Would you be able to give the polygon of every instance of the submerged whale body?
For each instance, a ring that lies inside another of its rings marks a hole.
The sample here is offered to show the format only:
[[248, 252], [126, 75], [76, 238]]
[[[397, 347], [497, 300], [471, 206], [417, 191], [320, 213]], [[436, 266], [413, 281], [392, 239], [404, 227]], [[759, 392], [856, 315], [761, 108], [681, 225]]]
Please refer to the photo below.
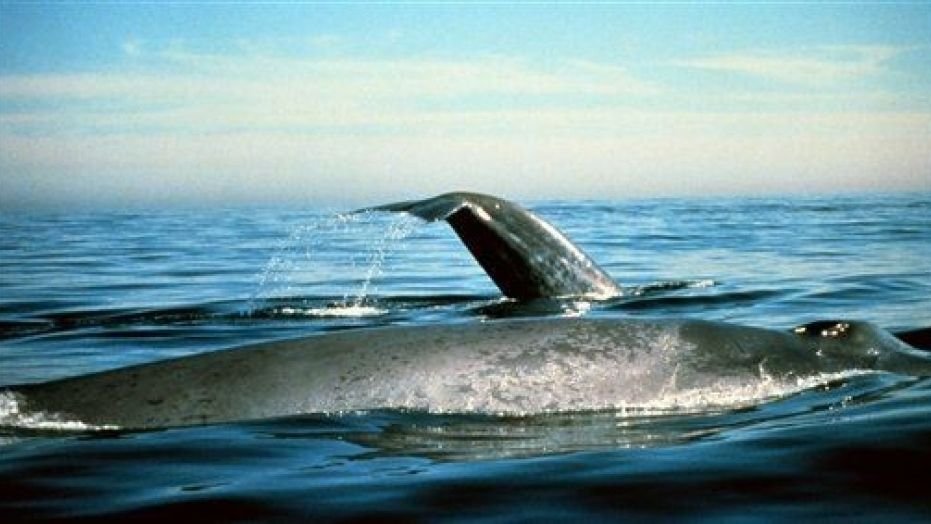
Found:
[[[289, 416], [301, 414], [390, 408], [434, 411], [525, 414], [555, 411], [664, 407], [703, 408], [734, 404], [727, 392], [742, 391], [738, 401], [760, 400], [790, 391], [804, 379], [853, 370], [882, 370], [915, 375], [931, 375], [931, 358], [871, 323], [823, 321], [783, 331], [696, 320], [648, 319], [534, 319], [451, 325], [387, 327], [355, 330], [224, 350], [37, 384], [0, 388], [0, 425], [27, 425], [37, 420], [107, 427], [142, 429]], [[427, 220], [447, 220], [503, 292], [514, 299], [562, 296], [610, 296], [620, 289], [594, 262], [554, 227], [521, 207], [494, 197], [465, 193], [453, 193], [422, 201], [393, 204], [370, 209], [409, 212]], [[708, 392], [724, 392], [710, 398]]]

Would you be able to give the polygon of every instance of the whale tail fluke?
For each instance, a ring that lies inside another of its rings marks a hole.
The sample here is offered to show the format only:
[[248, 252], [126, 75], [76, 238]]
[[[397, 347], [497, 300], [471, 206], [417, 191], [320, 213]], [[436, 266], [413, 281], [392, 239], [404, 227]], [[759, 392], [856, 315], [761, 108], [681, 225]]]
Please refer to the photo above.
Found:
[[429, 222], [446, 219], [468, 204], [471, 198], [485, 196], [464, 192], [448, 193], [424, 200], [416, 200], [404, 201], [366, 208], [359, 211], [378, 211], [405, 212]]
[[493, 196], [466, 192], [454, 192], [419, 201], [407, 201], [366, 208], [359, 211], [381, 211], [406, 212], [427, 221], [446, 220], [482, 267], [506, 296], [517, 299], [527, 299], [574, 296], [594, 298], [606, 298], [620, 294], [620, 288], [595, 262], [556, 228], [541, 218], [516, 204]]

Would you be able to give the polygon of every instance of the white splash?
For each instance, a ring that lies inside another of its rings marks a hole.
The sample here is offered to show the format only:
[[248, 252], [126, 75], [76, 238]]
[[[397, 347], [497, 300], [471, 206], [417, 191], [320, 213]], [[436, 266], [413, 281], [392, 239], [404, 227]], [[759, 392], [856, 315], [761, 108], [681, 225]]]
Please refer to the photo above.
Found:
[[8, 427], [39, 430], [66, 431], [95, 431], [118, 430], [120, 426], [110, 425], [99, 426], [87, 424], [77, 420], [71, 420], [59, 413], [35, 412], [24, 409], [22, 396], [10, 391], [0, 391], [0, 427]]
[[590, 311], [592, 306], [591, 302], [578, 300], [580, 301], [574, 301], [568, 304], [564, 304], [562, 307], [562, 316], [568, 318], [579, 318], [585, 315]]
[[699, 280], [671, 281], [661, 281], [624, 289], [624, 294], [634, 296], [642, 296], [662, 291], [673, 291], [685, 289], [703, 289], [717, 286], [718, 282], [712, 279], [703, 279]]
[[309, 308], [283, 307], [277, 310], [278, 314], [289, 316], [326, 317], [337, 317], [356, 318], [380, 316], [390, 312], [386, 309], [372, 306], [367, 306], [355, 304], [349, 304], [347, 305], [335, 305], [319, 308]]
[[[360, 306], [375, 289], [374, 282], [382, 273], [384, 264], [389, 254], [398, 244], [402, 240], [409, 236], [421, 221], [407, 214], [402, 214], [393, 217], [393, 222], [383, 235], [374, 245], [367, 258], [367, 268], [366, 275], [352, 302], [352, 306]], [[343, 298], [348, 301], [349, 293]]]
[[824, 373], [805, 377], [775, 378], [762, 372], [759, 380], [742, 382], [724, 379], [702, 387], [669, 391], [652, 401], [644, 402], [634, 406], [628, 405], [611, 406], [615, 410], [636, 412], [638, 414], [663, 413], [681, 413], [704, 412], [711, 410], [743, 408], [782, 398], [864, 373], [859, 371], [846, 372]]
[[[616, 411], [619, 417], [682, 414], [696, 414], [745, 408], [773, 401], [864, 373], [852, 370], [852, 372], [824, 373], [808, 377], [782, 380], [772, 379], [741, 383], [725, 380], [701, 387], [668, 391], [652, 399], [631, 400], [613, 400], [609, 398], [580, 399], [572, 390], [564, 397], [552, 391], [534, 391], [529, 388], [522, 394], [513, 394], [513, 387], [519, 382], [523, 383], [526, 377], [513, 377], [514, 383], [499, 385], [512, 390], [510, 395], [503, 396], [500, 391], [491, 395], [469, 395], [453, 403], [442, 402], [426, 406], [425, 411], [436, 414], [456, 414], [475, 413], [511, 417], [521, 417], [548, 414], [607, 411]], [[425, 409], [415, 404], [401, 407], [416, 410]], [[552, 367], [548, 374], [552, 376], [560, 374]]]

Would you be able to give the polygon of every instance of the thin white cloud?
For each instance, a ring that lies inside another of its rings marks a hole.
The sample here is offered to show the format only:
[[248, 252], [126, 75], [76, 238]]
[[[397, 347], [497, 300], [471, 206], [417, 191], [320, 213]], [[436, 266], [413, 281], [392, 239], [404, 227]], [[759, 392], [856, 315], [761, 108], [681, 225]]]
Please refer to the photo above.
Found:
[[821, 46], [791, 53], [768, 51], [741, 52], [718, 55], [677, 62], [678, 65], [705, 70], [734, 73], [757, 77], [784, 83], [811, 86], [830, 86], [842, 84], [857, 79], [877, 75], [886, 72], [885, 66], [889, 60], [906, 51], [907, 48], [887, 46]]
[[273, 81], [300, 81], [311, 87], [349, 89], [353, 92], [363, 91], [368, 95], [409, 96], [448, 96], [482, 94], [632, 94], [653, 91], [655, 87], [644, 81], [623, 74], [620, 68], [604, 68], [599, 72], [581, 62], [568, 62], [546, 69], [535, 67], [519, 59], [506, 57], [490, 57], [474, 59], [351, 59], [347, 58], [314, 60], [274, 57], [258, 57], [239, 59], [222, 56], [171, 52], [166, 58], [188, 70], [219, 74], [235, 78], [268, 78]]
[[151, 99], [179, 96], [182, 92], [205, 95], [284, 91], [343, 97], [447, 97], [490, 94], [519, 95], [571, 94], [575, 95], [648, 93], [652, 88], [648, 84], [634, 79], [613, 68], [596, 69], [590, 64], [568, 64], [556, 71], [535, 70], [516, 61], [500, 59], [474, 61], [386, 60], [341, 60], [307, 61], [260, 58], [238, 61], [208, 57], [175, 56], [174, 61], [184, 66], [185, 72], [178, 74], [169, 73], [12, 75], [0, 78], [0, 98], [35, 98], [47, 97], [80, 98], [100, 98], [118, 96]]
[[566, 62], [546, 69], [533, 67], [519, 60], [499, 57], [470, 60], [361, 60], [357, 59], [306, 60], [262, 57], [232, 58], [223, 56], [171, 53], [166, 73], [13, 75], [0, 78], [0, 101], [15, 103], [28, 101], [36, 110], [0, 115], [0, 127], [47, 124], [50, 131], [60, 132], [79, 123], [82, 129], [96, 124], [104, 131], [118, 124], [124, 129], [135, 125], [144, 133], [152, 126], [182, 131], [245, 129], [305, 129], [324, 126], [379, 126], [384, 128], [426, 125], [465, 114], [486, 114], [490, 107], [500, 113], [510, 112], [514, 103], [544, 112], [564, 104], [567, 100], [582, 101], [594, 97], [611, 99], [621, 97], [651, 96], [659, 91], [655, 86], [632, 77], [622, 68], [585, 62]]

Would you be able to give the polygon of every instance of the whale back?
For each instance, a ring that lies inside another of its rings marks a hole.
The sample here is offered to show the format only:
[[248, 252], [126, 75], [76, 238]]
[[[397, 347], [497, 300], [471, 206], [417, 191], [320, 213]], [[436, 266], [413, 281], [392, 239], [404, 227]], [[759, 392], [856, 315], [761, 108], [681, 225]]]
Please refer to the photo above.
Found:
[[593, 260], [556, 228], [535, 214], [514, 203], [488, 195], [464, 192], [453, 192], [425, 200], [400, 202], [374, 207], [367, 210], [406, 212], [427, 221], [446, 220], [485, 271], [506, 296], [517, 299], [529, 299], [566, 296], [609, 297], [620, 293], [619, 287]]
[[821, 368], [833, 365], [842, 369], [877, 369], [923, 376], [931, 375], [931, 361], [928, 353], [912, 340], [903, 339], [902, 334], [894, 334], [870, 322], [846, 320], [824, 320], [810, 323], [793, 328], [792, 332], [812, 353], [816, 353], [821, 361]]
[[394, 326], [343, 331], [227, 349], [41, 383], [0, 388], [0, 426], [143, 429], [262, 419], [312, 413], [331, 413], [375, 409], [400, 409], [449, 413], [518, 414], [610, 409], [705, 409], [746, 405], [823, 383], [826, 374], [875, 369], [931, 377], [931, 359], [870, 324], [851, 322], [817, 322], [788, 332], [700, 320], [650, 319], [570, 319], [521, 320], [426, 326]]

